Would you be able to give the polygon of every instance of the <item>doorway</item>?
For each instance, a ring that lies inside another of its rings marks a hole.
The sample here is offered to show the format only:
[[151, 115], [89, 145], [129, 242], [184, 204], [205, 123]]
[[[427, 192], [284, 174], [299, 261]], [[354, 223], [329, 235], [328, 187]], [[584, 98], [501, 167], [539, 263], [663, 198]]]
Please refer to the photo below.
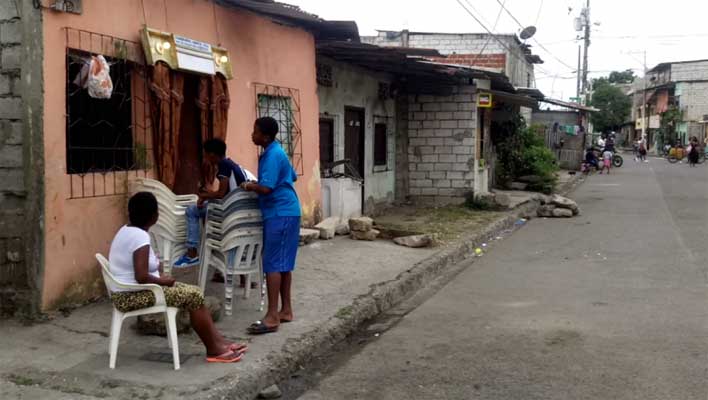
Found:
[[344, 153], [345, 159], [351, 160], [352, 167], [355, 169], [363, 180], [365, 176], [365, 111], [362, 109], [346, 107], [345, 110], [345, 149]]
[[174, 192], [179, 195], [186, 194], [197, 193], [201, 176], [201, 169], [202, 157], [201, 150], [202, 146], [201, 139], [201, 117], [199, 108], [197, 106], [196, 101], [199, 97], [199, 91], [200, 77], [193, 74], [184, 74], [184, 101], [181, 108], [181, 119], [178, 146], [179, 159], [174, 187]]

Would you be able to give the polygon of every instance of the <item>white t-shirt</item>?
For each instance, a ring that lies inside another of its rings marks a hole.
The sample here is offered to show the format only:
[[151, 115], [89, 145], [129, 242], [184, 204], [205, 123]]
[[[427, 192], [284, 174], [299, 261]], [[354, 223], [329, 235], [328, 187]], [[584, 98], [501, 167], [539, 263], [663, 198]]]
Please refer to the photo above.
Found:
[[[133, 253], [137, 250], [145, 246], [150, 246], [149, 253], [149, 268], [148, 273], [155, 277], [160, 277], [159, 270], [159, 260], [156, 256], [151, 246], [151, 242], [149, 234], [140, 228], [132, 227], [126, 225], [119, 230], [112, 241], [109, 254], [110, 271], [119, 282], [129, 284], [138, 284], [135, 278], [135, 273], [133, 259]], [[125, 291], [127, 290], [113, 287], [112, 291]]]

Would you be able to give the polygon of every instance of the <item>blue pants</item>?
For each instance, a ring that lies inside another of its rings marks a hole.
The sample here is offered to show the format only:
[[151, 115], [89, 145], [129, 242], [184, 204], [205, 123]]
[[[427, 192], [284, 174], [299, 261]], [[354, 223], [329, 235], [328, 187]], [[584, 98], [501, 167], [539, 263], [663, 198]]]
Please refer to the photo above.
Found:
[[201, 208], [195, 205], [188, 206], [185, 213], [187, 222], [187, 237], [186, 244], [188, 248], [199, 248], [201, 237], [201, 219], [206, 217], [207, 206], [206, 201]]
[[296, 258], [299, 245], [300, 223], [300, 217], [275, 217], [264, 220], [263, 237], [264, 246], [263, 253], [263, 267], [264, 273], [276, 273], [291, 272], [295, 267]]

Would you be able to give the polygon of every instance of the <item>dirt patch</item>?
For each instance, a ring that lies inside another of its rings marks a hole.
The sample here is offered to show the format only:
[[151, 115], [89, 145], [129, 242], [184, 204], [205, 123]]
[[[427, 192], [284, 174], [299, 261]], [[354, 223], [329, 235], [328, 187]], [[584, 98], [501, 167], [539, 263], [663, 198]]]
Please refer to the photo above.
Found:
[[419, 234], [435, 234], [441, 242], [450, 242], [481, 229], [500, 217], [505, 213], [500, 212], [480, 211], [472, 210], [462, 206], [451, 206], [435, 208], [419, 208], [408, 206], [389, 210], [383, 215], [376, 218], [377, 229], [381, 228], [382, 234], [385, 238], [391, 238]]

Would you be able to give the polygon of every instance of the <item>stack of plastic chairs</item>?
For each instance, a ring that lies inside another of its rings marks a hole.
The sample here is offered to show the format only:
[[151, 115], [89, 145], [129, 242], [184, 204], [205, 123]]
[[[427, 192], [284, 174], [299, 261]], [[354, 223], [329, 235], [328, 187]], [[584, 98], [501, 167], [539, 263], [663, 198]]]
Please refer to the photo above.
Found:
[[139, 178], [130, 181], [130, 192], [134, 193], [145, 191], [153, 193], [158, 201], [159, 217], [157, 224], [150, 229], [153, 245], [159, 255], [163, 265], [165, 275], [171, 275], [171, 269], [174, 262], [186, 252], [186, 241], [187, 227], [185, 213], [188, 206], [197, 204], [198, 195], [175, 195], [168, 187], [156, 180], [145, 178]]
[[257, 274], [258, 282], [261, 289], [261, 298], [259, 310], [263, 309], [265, 294], [262, 266], [263, 232], [263, 224], [262, 217], [258, 204], [257, 195], [240, 190], [232, 192], [219, 202], [212, 202], [208, 204], [205, 226], [202, 232], [202, 238], [200, 254], [200, 262], [199, 285], [204, 291], [210, 267], [223, 273], [225, 280], [225, 315], [232, 315], [233, 294], [237, 276], [246, 276], [244, 291], [244, 298], [249, 298], [252, 275]]

